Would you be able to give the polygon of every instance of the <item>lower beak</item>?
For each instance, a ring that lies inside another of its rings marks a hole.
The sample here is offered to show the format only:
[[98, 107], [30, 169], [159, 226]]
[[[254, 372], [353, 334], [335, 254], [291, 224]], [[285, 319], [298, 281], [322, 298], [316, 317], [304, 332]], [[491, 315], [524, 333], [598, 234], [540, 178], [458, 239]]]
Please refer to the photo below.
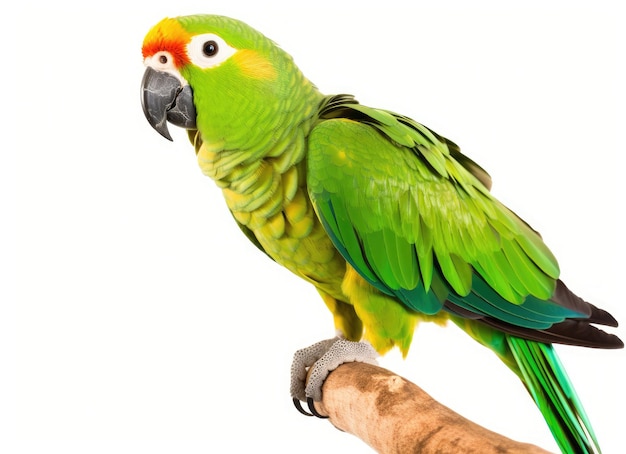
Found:
[[148, 67], [143, 75], [141, 90], [141, 99], [143, 111], [150, 125], [165, 138], [172, 140], [166, 122], [188, 129], [196, 129], [196, 113], [193, 101], [193, 94], [190, 86], [181, 84], [180, 80], [171, 74]]

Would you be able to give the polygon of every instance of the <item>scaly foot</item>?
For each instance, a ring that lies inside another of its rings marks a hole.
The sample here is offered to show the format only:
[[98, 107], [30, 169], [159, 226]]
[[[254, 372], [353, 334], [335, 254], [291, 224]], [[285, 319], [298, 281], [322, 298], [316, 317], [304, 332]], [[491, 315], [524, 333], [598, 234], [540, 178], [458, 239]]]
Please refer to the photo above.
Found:
[[[324, 417], [315, 410], [314, 403], [322, 401], [322, 386], [329, 373], [345, 362], [363, 362], [376, 365], [378, 354], [370, 344], [365, 342], [354, 342], [338, 337], [319, 342], [307, 348], [299, 350], [295, 353], [291, 369], [291, 384], [290, 391], [295, 406], [302, 413], [308, 416]], [[311, 413], [306, 412], [301, 406], [300, 401], [306, 402]], [[309, 374], [308, 382], [305, 380]]]

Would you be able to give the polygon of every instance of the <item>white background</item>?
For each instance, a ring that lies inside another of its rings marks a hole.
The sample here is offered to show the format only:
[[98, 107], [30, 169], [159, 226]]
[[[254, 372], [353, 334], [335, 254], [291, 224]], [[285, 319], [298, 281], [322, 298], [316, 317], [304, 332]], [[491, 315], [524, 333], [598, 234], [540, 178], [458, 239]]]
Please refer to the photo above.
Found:
[[[172, 127], [174, 144], [163, 139], [145, 122], [138, 97], [143, 70], [140, 49], [145, 32], [163, 17], [201, 12], [231, 15], [254, 25], [289, 51], [306, 75], [325, 93], [353, 92], [362, 103], [407, 114], [451, 139], [492, 174], [495, 194], [540, 231], [561, 262], [563, 280], [575, 291], [625, 322], [623, 242], [624, 68], [624, 16], [608, 2], [521, 2], [505, 8], [493, 2], [338, 2], [179, 1], [155, 1], [80, 6], [64, 2], [20, 3], [3, 13], [3, 144], [1, 152], [2, 246], [0, 337], [0, 451], [7, 453], [131, 453], [271, 451], [310, 452], [371, 452], [360, 440], [335, 430], [328, 422], [301, 417], [293, 408], [287, 392], [291, 354], [298, 348], [334, 334], [330, 316], [313, 289], [266, 259], [237, 231], [215, 185], [200, 172], [184, 132]], [[406, 362], [393, 352], [380, 363], [417, 383], [436, 398], [475, 422], [513, 438], [556, 449], [547, 427], [517, 379], [490, 353], [453, 327], [420, 326]], [[623, 452], [625, 352], [562, 347], [558, 349], [593, 423], [606, 454]], [[613, 331], [626, 338], [623, 328]]]

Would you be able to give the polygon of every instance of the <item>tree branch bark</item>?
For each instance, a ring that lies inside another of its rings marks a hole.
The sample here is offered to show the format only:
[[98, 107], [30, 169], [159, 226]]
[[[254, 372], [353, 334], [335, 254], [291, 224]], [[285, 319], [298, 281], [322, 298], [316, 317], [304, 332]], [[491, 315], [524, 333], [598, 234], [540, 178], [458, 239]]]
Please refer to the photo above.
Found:
[[404, 453], [432, 454], [436, 453], [527, 454], [544, 454], [548, 452], [533, 445], [517, 442], [486, 429], [464, 418], [436, 401], [415, 384], [385, 369], [367, 364], [356, 362], [341, 365], [328, 376], [323, 386], [323, 401], [315, 404], [318, 412], [329, 417], [330, 422], [339, 429], [357, 436], [381, 454]]

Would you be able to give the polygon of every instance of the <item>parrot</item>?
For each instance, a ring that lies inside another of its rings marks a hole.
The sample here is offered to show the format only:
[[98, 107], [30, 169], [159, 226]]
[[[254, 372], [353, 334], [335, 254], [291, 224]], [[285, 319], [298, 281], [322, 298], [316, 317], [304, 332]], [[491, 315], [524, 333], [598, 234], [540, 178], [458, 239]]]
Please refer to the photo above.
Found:
[[[264, 255], [314, 286], [331, 313], [337, 337], [323, 341], [293, 356], [291, 395], [300, 411], [308, 414], [298, 402], [307, 402], [313, 414], [312, 402], [321, 400], [321, 383], [338, 361], [368, 361], [397, 347], [405, 357], [419, 322], [453, 323], [490, 350], [520, 379], [545, 419], [561, 451], [569, 453], [600, 452], [598, 440], [553, 344], [609, 349], [623, 348], [622, 340], [594, 325], [619, 326], [614, 316], [577, 296], [559, 279], [559, 264], [539, 233], [491, 194], [491, 175], [461, 151], [457, 144], [409, 117], [385, 109], [367, 107], [348, 94], [325, 95], [307, 79], [283, 48], [243, 21], [219, 15], [203, 14], [162, 19], [148, 31], [141, 46], [145, 70], [141, 84], [141, 105], [147, 121], [162, 136], [172, 141], [167, 123], [186, 129], [202, 173], [211, 178], [222, 192], [228, 208], [240, 230]], [[313, 385], [304, 383], [305, 369], [317, 366]]]

